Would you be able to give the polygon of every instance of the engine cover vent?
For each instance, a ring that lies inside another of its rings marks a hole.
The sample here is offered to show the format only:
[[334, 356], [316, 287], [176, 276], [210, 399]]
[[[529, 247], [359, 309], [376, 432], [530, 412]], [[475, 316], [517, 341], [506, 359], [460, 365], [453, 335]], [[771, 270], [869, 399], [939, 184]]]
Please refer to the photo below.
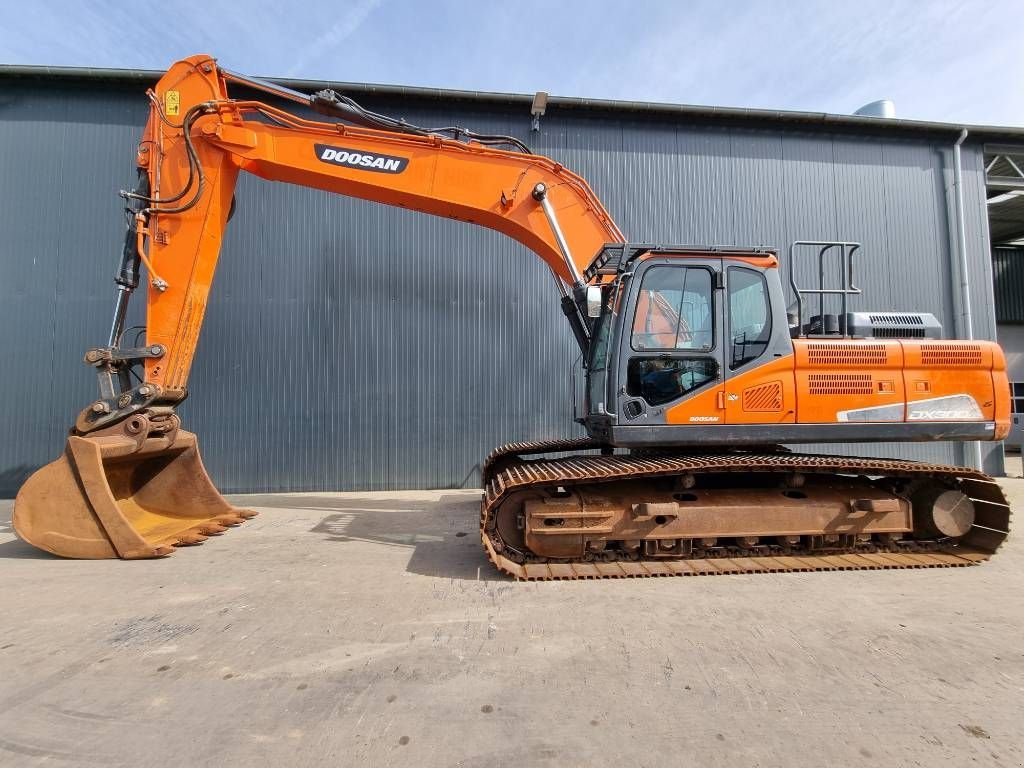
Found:
[[874, 393], [874, 386], [872, 374], [810, 374], [808, 378], [809, 394], [814, 395], [870, 395]]
[[886, 367], [889, 363], [888, 351], [886, 345], [880, 343], [876, 344], [857, 342], [827, 342], [814, 340], [808, 343], [807, 350], [808, 364], [813, 367], [833, 367], [837, 366], [867, 368], [874, 367]]
[[921, 361], [923, 366], [946, 367], [976, 367], [982, 365], [983, 355], [981, 345], [969, 343], [952, 344], [921, 345]]
[[854, 312], [847, 314], [846, 328], [852, 337], [867, 338], [910, 339], [942, 339], [942, 326], [932, 313], [886, 312]]

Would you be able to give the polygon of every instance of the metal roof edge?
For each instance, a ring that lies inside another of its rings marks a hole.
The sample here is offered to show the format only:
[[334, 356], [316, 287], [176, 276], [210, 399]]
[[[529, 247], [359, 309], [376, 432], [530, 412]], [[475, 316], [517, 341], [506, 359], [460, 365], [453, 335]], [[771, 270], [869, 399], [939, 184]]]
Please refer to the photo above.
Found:
[[[799, 125], [836, 130], [935, 134], [948, 133], [954, 136], [965, 128], [973, 138], [983, 138], [988, 141], [1007, 140], [1011, 142], [1024, 141], [1024, 127], [950, 123], [896, 118], [884, 118], [821, 112], [779, 110], [558, 96], [549, 96], [547, 107], [610, 114], [632, 114], [656, 117], [673, 117], [734, 123]], [[352, 95], [369, 95], [431, 101], [457, 101], [530, 107], [534, 94], [479, 91], [413, 86], [267, 77], [268, 81], [300, 91], [313, 91], [330, 88]], [[32, 79], [98, 82], [126, 85], [155, 83], [163, 72], [153, 70], [0, 64], [0, 80]]]

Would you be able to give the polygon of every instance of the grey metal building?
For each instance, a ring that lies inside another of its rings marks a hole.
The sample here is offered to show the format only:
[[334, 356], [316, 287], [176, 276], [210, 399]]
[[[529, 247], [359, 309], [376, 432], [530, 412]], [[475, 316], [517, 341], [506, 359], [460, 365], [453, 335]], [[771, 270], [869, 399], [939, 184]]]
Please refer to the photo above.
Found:
[[[524, 247], [488, 230], [242, 175], [190, 387], [193, 397], [180, 409], [187, 427], [199, 433], [207, 467], [223, 491], [386, 489], [474, 486], [485, 453], [500, 442], [572, 435], [570, 374], [576, 355], [547, 267]], [[865, 293], [850, 307], [932, 311], [951, 335], [965, 333], [961, 282], [969, 281], [974, 335], [989, 340], [996, 332], [986, 185], [987, 148], [1024, 146], [1024, 130], [971, 126], [962, 145], [962, 218], [954, 188], [954, 147], [962, 126], [860, 117], [551, 98], [538, 132], [530, 132], [530, 96], [293, 82], [290, 87], [310, 91], [331, 85], [374, 109], [427, 125], [454, 123], [492, 133], [511, 133], [586, 177], [631, 240], [785, 247], [794, 239], [856, 239], [864, 244], [857, 275]], [[85, 348], [105, 341], [113, 300], [112, 279], [124, 226], [117, 190], [133, 183], [134, 150], [148, 110], [143, 93], [157, 73], [0, 67], [0, 436], [0, 496], [12, 495], [30, 471], [57, 456], [75, 413], [95, 396], [93, 372], [79, 362]], [[882, 454], [956, 463], [969, 459], [961, 445], [842, 446], [844, 453]], [[984, 445], [986, 469], [1001, 472], [1001, 447]], [[959, 271], [961, 220], [968, 272]]]

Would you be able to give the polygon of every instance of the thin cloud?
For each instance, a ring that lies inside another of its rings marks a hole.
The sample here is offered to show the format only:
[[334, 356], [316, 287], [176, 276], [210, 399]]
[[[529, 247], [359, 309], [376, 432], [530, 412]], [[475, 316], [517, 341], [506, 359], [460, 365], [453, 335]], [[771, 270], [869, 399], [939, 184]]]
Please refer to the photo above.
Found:
[[[847, 4], [814, 0], [654, 0], [625, 4], [618, 0], [519, 0], [515, 5], [442, 0], [425, 3], [372, 0], [296, 0], [286, 6], [274, 0], [248, 0], [244, 15], [231, 0], [204, 0], [201, 6], [185, 4], [175, 11], [175, 24], [139, 25], [130, 7], [112, 0], [51, 0], [35, 4], [0, 2], [0, 63], [163, 69], [180, 57], [203, 51], [218, 56], [226, 67], [255, 75], [533, 93], [541, 89], [557, 95], [849, 113], [865, 103], [884, 97], [894, 99], [900, 118], [1024, 125], [1024, 71], [1008, 35], [1024, 23], [1024, 0], [861, 0]], [[607, 47], [595, 41], [629, 40], [629, 45]], [[77, 29], [74, 35], [54, 35], [53, 29]]]
[[301, 56], [294, 61], [285, 75], [292, 77], [302, 73], [309, 64], [314, 62], [334, 48], [357, 31], [371, 13], [382, 4], [382, 0], [360, 0], [323, 33], [310, 43]]

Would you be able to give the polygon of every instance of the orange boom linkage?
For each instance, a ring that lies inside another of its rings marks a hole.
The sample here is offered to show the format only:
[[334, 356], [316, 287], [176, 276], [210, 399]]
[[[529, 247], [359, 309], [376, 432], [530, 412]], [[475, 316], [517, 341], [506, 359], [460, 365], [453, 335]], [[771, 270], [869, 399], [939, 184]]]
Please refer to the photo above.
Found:
[[[485, 463], [480, 539], [493, 563], [519, 578], [537, 578], [971, 564], [993, 553], [1008, 531], [1009, 509], [997, 485], [979, 471], [892, 460], [805, 456], [780, 449], [779, 443], [920, 440], [996, 440], [1005, 436], [1010, 418], [1004, 355], [995, 343], [943, 341], [935, 318], [917, 312], [908, 328], [905, 314], [847, 312], [856, 243], [797, 243], [790, 251], [790, 280], [799, 311], [788, 315], [776, 253], [766, 249], [629, 244], [584, 180], [511, 137], [478, 135], [461, 128], [424, 129], [375, 113], [330, 90], [308, 95], [223, 70], [207, 55], [173, 64], [150, 94], [151, 114], [138, 150], [140, 186], [126, 196], [134, 213], [124, 247], [114, 318], [107, 346], [88, 350], [85, 361], [97, 368], [101, 396], [80, 413], [63, 456], [29, 478], [17, 497], [13, 522], [20, 537], [58, 555], [89, 558], [161, 556], [239, 523], [253, 513], [234, 508], [219, 495], [202, 466], [194, 435], [182, 430], [174, 407], [184, 399], [239, 171], [485, 226], [509, 235], [543, 258], [554, 274], [564, 312], [585, 359], [587, 396], [577, 419], [590, 434], [583, 440], [504, 446]], [[836, 288], [802, 289], [793, 278], [792, 261], [808, 246], [823, 260], [838, 257], [844, 284]], [[127, 305], [144, 267], [148, 277], [145, 347], [122, 346]], [[271, 94], [346, 122], [313, 121], [259, 101], [229, 99], [229, 82]], [[818, 297], [818, 314], [804, 321], [803, 298]], [[827, 314], [826, 300], [841, 299], [842, 313]], [[577, 453], [553, 460], [543, 453]]]

